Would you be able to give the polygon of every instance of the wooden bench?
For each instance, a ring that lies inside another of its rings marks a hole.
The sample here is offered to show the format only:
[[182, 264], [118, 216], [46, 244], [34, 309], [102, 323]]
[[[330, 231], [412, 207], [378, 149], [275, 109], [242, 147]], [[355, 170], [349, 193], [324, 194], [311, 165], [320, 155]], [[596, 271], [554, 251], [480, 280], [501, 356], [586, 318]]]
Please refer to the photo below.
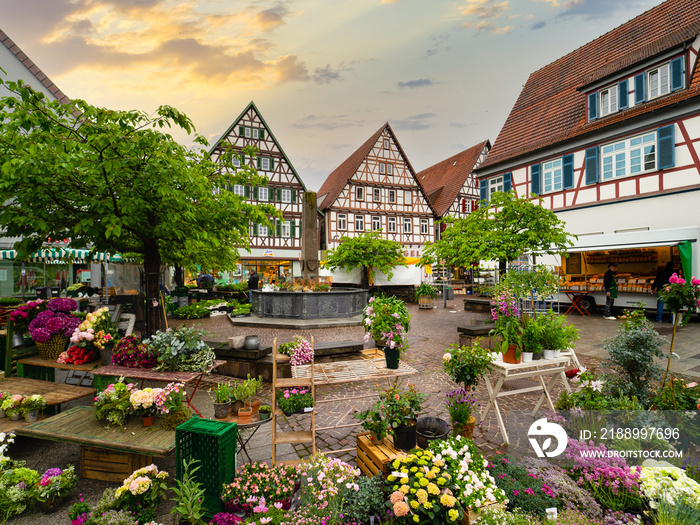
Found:
[[472, 326], [460, 327], [457, 328], [459, 336], [459, 344], [463, 346], [471, 346], [478, 338], [483, 338], [482, 345], [491, 350], [495, 350], [495, 345], [496, 339], [490, 335], [491, 330], [495, 329], [495, 323], [491, 323], [487, 324], [477, 324]]
[[322, 343], [316, 343], [314, 347], [314, 354], [315, 358], [322, 357], [336, 356], [350, 354], [360, 354], [364, 349], [364, 341], [342, 340], [341, 341], [337, 341]]

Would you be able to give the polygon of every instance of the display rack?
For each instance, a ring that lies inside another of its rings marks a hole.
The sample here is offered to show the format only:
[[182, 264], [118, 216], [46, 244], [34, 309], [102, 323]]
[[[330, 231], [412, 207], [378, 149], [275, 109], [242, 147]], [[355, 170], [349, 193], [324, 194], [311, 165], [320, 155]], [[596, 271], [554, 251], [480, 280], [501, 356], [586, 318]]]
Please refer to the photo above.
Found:
[[[277, 352], [277, 337], [273, 343], [272, 393], [272, 463], [277, 465], [277, 446], [281, 444], [311, 444], [312, 454], [316, 453], [315, 434], [315, 410], [316, 400], [314, 380], [314, 366], [310, 366], [310, 375], [302, 378], [279, 378], [278, 365], [289, 362], [290, 357]], [[305, 387], [310, 388], [315, 409], [304, 415], [310, 419], [310, 430], [286, 431], [282, 432], [277, 430], [277, 418], [284, 415], [277, 405], [276, 396], [278, 388]], [[292, 461], [282, 461], [286, 464], [302, 463], [302, 459]], [[314, 340], [312, 336], [310, 342], [312, 349], [314, 346]]]

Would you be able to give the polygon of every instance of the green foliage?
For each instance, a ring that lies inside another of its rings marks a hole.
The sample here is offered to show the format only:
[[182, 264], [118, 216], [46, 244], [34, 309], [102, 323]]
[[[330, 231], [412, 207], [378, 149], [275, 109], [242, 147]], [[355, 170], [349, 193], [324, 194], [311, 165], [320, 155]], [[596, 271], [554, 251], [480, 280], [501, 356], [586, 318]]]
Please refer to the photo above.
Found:
[[202, 339], [203, 331], [192, 328], [181, 327], [176, 330], [169, 330], [165, 332], [158, 332], [149, 338], [143, 341], [158, 357], [158, 365], [154, 370], [161, 371], [202, 371], [211, 367], [215, 358], [215, 354]]
[[15, 306], [20, 304], [24, 301], [22, 299], [14, 297], [0, 297], [0, 305], [5, 306]]
[[655, 360], [664, 356], [661, 347], [666, 342], [653, 328], [652, 324], [648, 320], [642, 319], [630, 329], [621, 326], [616, 337], [610, 340], [605, 341], [604, 348], [608, 351], [609, 359], [603, 363], [610, 368], [612, 372], [607, 378], [609, 388], [623, 395], [634, 396], [645, 406], [649, 405], [653, 382], [661, 377], [661, 369]]
[[200, 469], [200, 465], [195, 465], [199, 461], [192, 459], [183, 461], [183, 470], [181, 479], [176, 480], [176, 486], [172, 488], [176, 497], [171, 499], [176, 503], [170, 514], [179, 514], [180, 520], [193, 525], [205, 524], [203, 503], [205, 491], [201, 483], [198, 483], [195, 478], [195, 473]]
[[509, 270], [502, 278], [499, 284], [502, 287], [510, 291], [516, 299], [521, 299], [530, 300], [533, 296], [541, 300], [553, 296], [558, 290], [558, 276], [546, 265], [540, 264], [529, 269]]
[[540, 343], [543, 349], [562, 350], [572, 347], [575, 342], [579, 339], [579, 330], [572, 325], [567, 323], [564, 315], [558, 314], [550, 309], [546, 314], [537, 316], [536, 321], [540, 329]]
[[695, 507], [689, 502], [683, 499], [670, 503], [663, 497], [658, 500], [657, 512], [654, 516], [653, 521], [654, 525], [697, 525], [700, 521], [700, 508]]
[[700, 405], [700, 386], [697, 382], [687, 383], [684, 379], [678, 378], [671, 378], [661, 389], [654, 393], [651, 402], [654, 407], [659, 410], [700, 410], [697, 405]]
[[518, 508], [508, 511], [501, 506], [497, 506], [492, 508], [487, 508], [480, 512], [474, 522], [474, 525], [539, 525], [540, 521], [539, 518], [533, 516]]
[[232, 385], [227, 382], [221, 382], [216, 385], [218, 386], [208, 390], [208, 393], [215, 403], [226, 403], [230, 401], [231, 396], [233, 389]]
[[382, 417], [380, 403], [376, 403], [373, 408], [357, 413], [355, 413], [353, 417], [361, 421], [361, 425], [363, 429], [370, 432], [374, 432], [379, 440], [383, 439], [387, 434], [387, 422]]
[[397, 427], [406, 425], [408, 421], [412, 421], [416, 420], [424, 401], [428, 399], [428, 395], [420, 392], [410, 383], [406, 389], [401, 388], [398, 378], [389, 388], [379, 391], [379, 403], [382, 408], [383, 417], [387, 424], [392, 430]]
[[111, 509], [102, 514], [95, 514], [86, 525], [138, 525], [139, 523], [136, 517], [132, 515], [132, 513], [126, 510], [120, 510]]
[[438, 296], [436, 288], [432, 285], [427, 283], [421, 283], [416, 289], [414, 294], [414, 298], [417, 303], [420, 297], [428, 297], [434, 299]]
[[453, 343], [447, 350], [443, 357], [443, 363], [445, 371], [455, 382], [464, 384], [465, 390], [475, 390], [482, 375], [491, 371], [491, 364], [493, 359], [490, 351], [482, 347], [479, 339], [470, 346], [461, 346]]
[[199, 303], [195, 303], [193, 304], [184, 306], [179, 308], [175, 310], [173, 314], [175, 318], [180, 319], [198, 319], [202, 318], [209, 317], [211, 313], [209, 309]]
[[356, 482], [359, 488], [357, 490], [344, 484], [341, 488], [340, 495], [343, 501], [343, 521], [346, 523], [354, 522], [359, 523], [370, 523], [371, 516], [382, 516], [385, 512], [383, 490], [383, 477], [380, 475], [374, 477], [360, 476], [356, 478]]
[[385, 341], [386, 346], [399, 347], [403, 353], [408, 347], [407, 333], [410, 329], [410, 316], [405, 302], [394, 296], [380, 296], [371, 298], [363, 313], [363, 325], [366, 333], [376, 341]]
[[362, 268], [368, 279], [373, 276], [373, 269], [377, 269], [386, 275], [389, 280], [393, 277], [393, 270], [398, 266], [406, 266], [402, 244], [398, 242], [381, 238], [381, 229], [364, 233], [355, 237], [341, 237], [339, 246], [326, 252], [326, 260], [322, 263], [322, 267], [330, 270], [341, 269], [348, 272], [356, 268]]
[[505, 271], [505, 264], [526, 252], [557, 254], [564, 252], [573, 242], [576, 236], [565, 232], [565, 224], [551, 211], [540, 205], [542, 200], [534, 201], [526, 195], [519, 199], [513, 192], [497, 192], [492, 195], [489, 203], [462, 219], [453, 219], [438, 240], [426, 247], [421, 258], [421, 265], [445, 261], [448, 265], [469, 267], [474, 263], [481, 261], [499, 261], [500, 267]]
[[240, 400], [246, 403], [250, 403], [255, 394], [260, 391], [263, 385], [262, 377], [255, 378], [251, 378], [250, 374], [248, 374], [246, 379], [237, 384], [232, 391], [232, 395], [236, 400]]

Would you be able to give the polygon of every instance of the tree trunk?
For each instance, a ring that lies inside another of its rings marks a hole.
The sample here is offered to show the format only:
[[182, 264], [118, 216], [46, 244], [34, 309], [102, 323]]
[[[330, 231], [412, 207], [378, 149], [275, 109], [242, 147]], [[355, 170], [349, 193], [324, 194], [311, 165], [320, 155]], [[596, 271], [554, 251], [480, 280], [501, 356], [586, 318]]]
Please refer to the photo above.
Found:
[[361, 289], [369, 289], [369, 268], [365, 266], [362, 266], [361, 275]]
[[162, 306], [160, 303], [160, 292], [159, 294], [161, 257], [157, 245], [154, 245], [151, 249], [147, 249], [144, 255], [145, 289], [145, 317], [144, 338], [152, 335], [163, 328], [162, 319]]
[[174, 280], [176, 285], [181, 287], [184, 286], [184, 270], [182, 266], [177, 265], [175, 268]]
[[507, 268], [507, 261], [505, 260], [500, 260], [499, 263], [499, 274], [500, 276], [504, 276], [506, 274]]

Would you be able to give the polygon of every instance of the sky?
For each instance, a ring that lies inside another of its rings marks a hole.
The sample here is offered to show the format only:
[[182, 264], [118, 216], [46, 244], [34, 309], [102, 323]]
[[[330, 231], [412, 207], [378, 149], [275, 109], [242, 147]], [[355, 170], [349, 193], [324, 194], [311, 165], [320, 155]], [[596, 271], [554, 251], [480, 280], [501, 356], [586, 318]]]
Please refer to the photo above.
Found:
[[[529, 74], [659, 4], [659, 0], [143, 0], [0, 0], [0, 26], [67, 96], [111, 109], [136, 109], [151, 113], [161, 104], [172, 105], [190, 116], [199, 134], [214, 143], [250, 101], [254, 101], [307, 188], [316, 192], [328, 175], [387, 121], [392, 127], [416, 173], [488, 138], [493, 144]], [[192, 136], [173, 134], [179, 142], [191, 146]]]

